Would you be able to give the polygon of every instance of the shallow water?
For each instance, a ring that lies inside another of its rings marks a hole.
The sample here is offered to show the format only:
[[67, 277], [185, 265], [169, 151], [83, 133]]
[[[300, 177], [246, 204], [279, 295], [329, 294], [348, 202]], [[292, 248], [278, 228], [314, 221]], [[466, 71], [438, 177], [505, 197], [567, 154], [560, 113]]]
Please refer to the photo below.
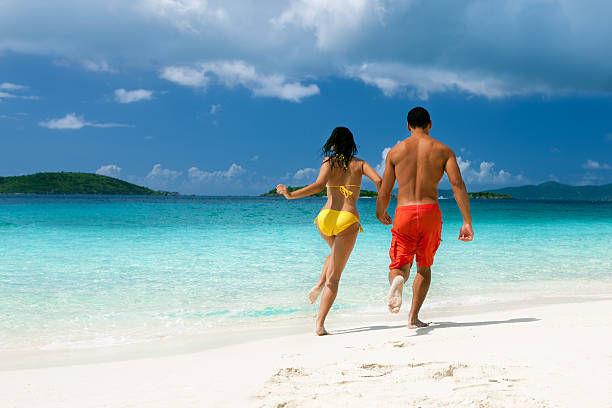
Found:
[[[98, 347], [209, 333], [211, 329], [313, 317], [317, 308], [309, 304], [305, 295], [318, 277], [328, 248], [312, 224], [325, 199], [313, 198], [289, 201], [271, 198], [41, 196], [0, 196], [0, 350], [48, 350]], [[468, 244], [457, 240], [461, 217], [454, 201], [440, 200], [444, 223], [442, 242], [432, 269], [433, 281], [425, 308], [550, 296], [590, 294], [612, 286], [612, 203], [554, 203], [511, 201], [471, 201], [476, 239]], [[358, 205], [365, 233], [360, 235], [342, 278], [334, 313], [353, 314], [386, 310], [389, 229], [374, 219], [375, 199], [361, 199]]]

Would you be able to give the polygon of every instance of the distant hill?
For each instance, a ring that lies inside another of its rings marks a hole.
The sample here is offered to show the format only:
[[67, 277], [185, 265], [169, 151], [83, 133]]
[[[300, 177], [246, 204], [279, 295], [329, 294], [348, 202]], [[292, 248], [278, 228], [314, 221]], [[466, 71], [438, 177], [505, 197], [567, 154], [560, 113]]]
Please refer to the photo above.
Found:
[[[563, 184], [556, 182], [551, 181], [536, 185], [529, 185], [517, 187], [509, 187], [498, 189], [488, 190], [489, 193], [508, 195], [516, 199], [527, 200], [549, 200], [572, 201], [612, 201], [612, 184], [593, 186], [574, 186]], [[449, 198], [453, 197], [453, 190], [439, 190], [439, 195]]]
[[38, 173], [30, 175], [7, 177], [0, 177], [0, 194], [103, 194], [126, 195], [175, 195], [178, 193], [171, 193], [153, 190], [110, 177], [96, 174], [86, 173], [64, 172], [57, 172], [53, 173]]
[[[377, 192], [368, 190], [360, 190], [360, 197], [377, 197]], [[280, 196], [276, 191], [275, 187], [274, 189], [260, 195], [262, 197], [276, 197]], [[324, 190], [319, 193], [312, 195], [316, 197], [327, 197], [327, 192], [325, 188]], [[287, 188], [291, 192], [302, 188], [305, 186], [295, 187], [288, 186]]]

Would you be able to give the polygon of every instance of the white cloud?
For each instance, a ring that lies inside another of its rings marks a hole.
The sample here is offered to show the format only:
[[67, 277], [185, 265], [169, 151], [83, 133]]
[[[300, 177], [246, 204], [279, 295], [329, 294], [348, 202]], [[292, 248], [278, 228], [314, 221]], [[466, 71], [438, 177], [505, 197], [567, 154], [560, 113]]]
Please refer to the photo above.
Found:
[[317, 45], [321, 49], [328, 50], [334, 47], [345, 45], [353, 34], [357, 34], [364, 25], [372, 21], [372, 17], [381, 20], [385, 11], [382, 1], [374, 0], [294, 0], [289, 7], [282, 12], [278, 17], [271, 19], [272, 23], [280, 28], [285, 28], [291, 25], [314, 31]]
[[305, 168], [299, 170], [293, 175], [293, 179], [296, 180], [302, 180], [306, 179], [306, 180], [314, 178], [317, 174], [317, 170], [313, 168]]
[[97, 169], [95, 173], [101, 175], [103, 175], [111, 177], [115, 177], [120, 173], [122, 169], [118, 166], [114, 164], [109, 164], [107, 165], [103, 165], [98, 169]]
[[[79, 65], [84, 61], [92, 70], [101, 71], [133, 67], [187, 65], [200, 61], [244, 60], [264, 73], [274, 72], [289, 78], [313, 78], [322, 79], [347, 76], [346, 67], [352, 67], [352, 77], [375, 85], [388, 94], [408, 91], [424, 97], [434, 92], [460, 91], [487, 97], [502, 97], [531, 92], [612, 94], [612, 84], [609, 79], [612, 53], [602, 52], [600, 44], [612, 36], [612, 27], [605, 17], [612, 13], [612, 2], [590, 1], [588, 7], [574, 0], [498, 1], [447, 1], [442, 8], [438, 2], [375, 0], [296, 0], [280, 1], [160, 0], [112, 1], [92, 0], [76, 4], [73, 0], [38, 1], [35, 7], [25, 7], [21, 0], [2, 0], [0, 19], [0, 53], [9, 52], [37, 54]], [[388, 72], [396, 66], [401, 68], [399, 73]], [[377, 65], [393, 67], [374, 70]], [[365, 62], [370, 68], [360, 70]], [[421, 78], [426, 82], [423, 86], [417, 80]]]
[[0, 91], [0, 99], [3, 98], [15, 98], [18, 96], [9, 93], [3, 92]]
[[221, 104], [213, 104], [210, 109], [210, 114], [216, 114], [221, 108]]
[[160, 77], [184, 86], [205, 88], [213, 76], [222, 84], [229, 88], [239, 85], [251, 90], [255, 97], [272, 97], [295, 102], [300, 102], [303, 98], [319, 94], [320, 90], [316, 84], [303, 85], [298, 82], [288, 82], [284, 76], [279, 74], [269, 75], [258, 73], [254, 67], [242, 61], [223, 61], [200, 64], [199, 69], [173, 66], [164, 68]]
[[65, 58], [60, 58], [52, 60], [52, 64], [57, 67], [60, 67], [67, 68], [71, 66], [71, 64], [69, 60]]
[[131, 103], [144, 100], [148, 100], [152, 99], [153, 91], [143, 89], [139, 89], [131, 91], [128, 91], [122, 88], [115, 90], [115, 100], [120, 103]]
[[209, 78], [206, 77], [202, 71], [187, 67], [170, 66], [163, 69], [160, 75], [161, 78], [181, 85], [194, 87], [205, 88], [209, 82]]
[[472, 168], [472, 162], [468, 160], [464, 160], [459, 155], [457, 158], [457, 162], [463, 177], [467, 182], [479, 184], [505, 184], [514, 181], [522, 181], [522, 175], [512, 176], [510, 172], [501, 169], [498, 171], [494, 169], [495, 163], [493, 162], [482, 161], [477, 168]]
[[16, 84], [5, 82], [0, 84], [0, 89], [16, 91], [14, 90], [22, 90], [28, 88], [25, 86]]
[[587, 169], [591, 169], [602, 170], [600, 169], [607, 170], [612, 169], [612, 167], [608, 164], [599, 162], [594, 160], [588, 159], [588, 160], [580, 166], [583, 168]]
[[366, 63], [359, 65], [355, 65], [346, 67], [346, 76], [360, 80], [366, 84], [378, 87], [387, 96], [393, 96], [400, 93], [406, 93], [411, 96], [424, 100], [428, 99], [431, 93], [442, 93], [450, 91], [459, 91], [492, 99], [531, 93], [551, 93], [543, 87], [525, 85], [519, 87], [479, 72], [465, 72], [436, 69], [429, 67], [416, 67], [408, 64], [398, 63]]
[[208, 0], [141, 0], [142, 6], [158, 16], [166, 19], [176, 26], [179, 30], [192, 33], [199, 33], [208, 20], [212, 19], [223, 21], [226, 17], [226, 12], [220, 8], [211, 8], [208, 4]]
[[382, 159], [380, 163], [375, 166], [375, 171], [382, 177], [384, 173], [386, 161], [386, 158], [388, 154], [391, 149], [391, 147], [385, 147], [382, 152], [381, 157], [382, 155]]
[[103, 60], [98, 61], [88, 60], [82, 60], [81, 63], [83, 67], [87, 70], [92, 72], [103, 73], [116, 73], [117, 71], [109, 65], [107, 61]]
[[38, 125], [49, 129], [67, 129], [76, 130], [87, 126], [100, 128], [123, 127], [134, 127], [130, 125], [115, 123], [98, 123], [85, 121], [84, 116], [78, 116], [73, 112], [65, 115], [63, 118], [51, 119], [39, 122]]
[[183, 86], [190, 86], [198, 88], [206, 88], [210, 79], [205, 76], [203, 72], [187, 67], [176, 67], [172, 66], [170, 67], [165, 67], [162, 71], [159, 77]]
[[244, 168], [234, 163], [227, 170], [203, 171], [198, 168], [194, 166], [188, 170], [188, 176], [190, 180], [195, 181], [201, 181], [206, 182], [218, 180], [220, 179], [225, 180], [229, 180], [241, 175], [245, 172]]
[[[5, 99], [11, 99], [16, 98], [28, 100], [38, 100], [39, 98], [38, 96], [30, 95], [18, 95], [13, 92], [17, 92], [22, 91], [28, 88], [27, 86], [20, 85], [12, 83], [5, 82], [0, 84], [0, 100], [4, 98]], [[5, 92], [1, 90], [12, 91], [13, 93]]]
[[154, 165], [152, 169], [145, 178], [149, 181], [160, 182], [164, 183], [176, 180], [183, 172], [169, 169], [164, 169], [159, 163]]

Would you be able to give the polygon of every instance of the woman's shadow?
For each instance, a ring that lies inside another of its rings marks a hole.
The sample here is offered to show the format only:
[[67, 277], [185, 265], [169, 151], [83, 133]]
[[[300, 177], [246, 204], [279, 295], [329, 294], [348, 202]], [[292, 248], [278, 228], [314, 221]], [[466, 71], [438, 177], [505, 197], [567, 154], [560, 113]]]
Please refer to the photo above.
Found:
[[[541, 319], [533, 318], [513, 318], [515, 319], [466, 322], [432, 322], [426, 327], [414, 329], [414, 336], [422, 335], [426, 335], [437, 329], [460, 327], [471, 327], [492, 325], [503, 324], [524, 323], [539, 321]], [[359, 332], [392, 329], [406, 327], [406, 325], [378, 325], [376, 326], [367, 326], [341, 330], [337, 330], [330, 333], [334, 335], [355, 333]]]

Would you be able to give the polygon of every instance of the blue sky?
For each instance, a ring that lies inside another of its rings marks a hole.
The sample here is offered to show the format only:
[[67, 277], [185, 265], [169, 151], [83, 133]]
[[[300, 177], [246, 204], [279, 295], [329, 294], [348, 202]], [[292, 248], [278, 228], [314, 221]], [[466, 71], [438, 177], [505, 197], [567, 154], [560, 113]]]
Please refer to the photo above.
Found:
[[154, 188], [185, 193], [247, 195], [263, 192], [278, 184], [301, 185], [313, 180], [320, 162], [319, 149], [335, 126], [347, 126], [354, 132], [362, 158], [379, 167], [386, 149], [408, 136], [404, 120], [409, 109], [419, 104], [430, 110], [433, 122], [432, 135], [455, 149], [470, 191], [556, 180], [571, 184], [612, 184], [612, 54], [602, 47], [612, 36], [612, 4], [602, 1], [533, 0], [529, 1], [457, 1], [313, 0], [268, 1], [138, 0], [131, 2], [105, 1], [1, 1], [0, 9], [0, 176], [47, 171], [95, 171]]

